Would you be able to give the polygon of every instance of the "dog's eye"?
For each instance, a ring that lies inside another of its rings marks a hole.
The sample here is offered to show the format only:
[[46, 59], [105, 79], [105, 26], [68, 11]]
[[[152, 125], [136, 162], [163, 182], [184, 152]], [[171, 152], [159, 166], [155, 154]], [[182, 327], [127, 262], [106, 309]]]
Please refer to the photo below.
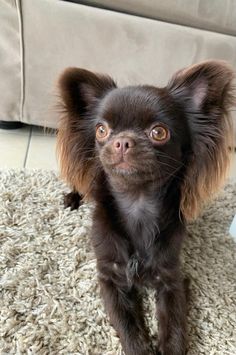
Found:
[[109, 132], [109, 131], [108, 127], [102, 124], [99, 124], [96, 129], [96, 137], [98, 140], [102, 140], [106, 138], [108, 136]]
[[161, 125], [156, 125], [155, 128], [154, 126], [150, 132], [150, 136], [152, 140], [158, 143], [164, 143], [168, 141], [170, 137], [170, 135], [169, 131], [165, 126]]

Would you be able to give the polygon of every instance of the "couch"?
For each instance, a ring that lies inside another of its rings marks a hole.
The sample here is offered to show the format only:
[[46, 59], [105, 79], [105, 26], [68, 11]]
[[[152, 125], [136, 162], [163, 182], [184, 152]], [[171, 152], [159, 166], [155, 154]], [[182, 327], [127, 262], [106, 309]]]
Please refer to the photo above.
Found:
[[221, 0], [106, 0], [73, 1], [51, 0], [0, 0], [0, 120], [6, 122], [14, 121], [55, 128], [57, 127], [59, 118], [56, 107], [58, 101], [56, 83], [59, 75], [66, 66], [77, 66], [100, 72], [108, 73], [121, 85], [144, 83], [163, 86], [175, 71], [185, 66], [210, 58], [227, 59], [236, 69], [236, 1]]

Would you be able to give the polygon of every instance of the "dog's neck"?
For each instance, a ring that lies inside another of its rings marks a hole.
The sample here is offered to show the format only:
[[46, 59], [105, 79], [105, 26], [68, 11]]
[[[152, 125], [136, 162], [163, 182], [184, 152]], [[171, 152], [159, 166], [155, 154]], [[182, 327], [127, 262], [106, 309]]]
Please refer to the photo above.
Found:
[[[111, 186], [111, 192], [115, 202], [119, 217], [123, 225], [129, 236], [138, 249], [143, 250], [148, 250], [158, 238], [161, 232], [163, 225], [166, 227], [167, 221], [172, 212], [169, 206], [171, 205], [170, 201], [173, 188], [175, 188], [171, 186], [174, 182], [170, 181], [161, 187], [154, 183], [138, 187], [129, 189], [126, 187], [123, 189], [116, 186]], [[176, 208], [176, 204], [173, 202], [174, 208]]]

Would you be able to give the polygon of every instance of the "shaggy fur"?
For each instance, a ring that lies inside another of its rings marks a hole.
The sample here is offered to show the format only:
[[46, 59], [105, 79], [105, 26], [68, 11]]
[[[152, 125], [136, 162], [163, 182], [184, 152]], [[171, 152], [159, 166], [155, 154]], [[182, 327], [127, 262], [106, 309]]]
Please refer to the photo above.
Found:
[[[43, 171], [23, 170], [0, 171], [0, 293], [0, 354], [29, 354], [42, 355], [47, 354], [58, 355], [122, 355], [120, 341], [110, 324], [102, 306], [96, 274], [96, 260], [91, 245], [89, 236], [91, 229], [93, 205], [85, 204], [73, 212], [63, 208], [63, 192], [67, 189], [54, 172]], [[236, 209], [236, 183], [227, 186], [217, 200], [205, 210], [203, 216], [188, 226], [188, 237], [185, 241], [181, 258], [184, 274], [191, 275], [188, 324], [189, 344], [188, 355], [236, 355], [236, 339], [235, 335], [236, 323], [235, 311], [236, 307], [236, 243], [227, 233]], [[153, 291], [144, 292], [145, 317], [154, 343], [157, 336], [157, 327]]]
[[[118, 89], [111, 78], [98, 75], [82, 69], [70, 68], [63, 73], [60, 80], [60, 87], [62, 100], [66, 114], [59, 131], [58, 144], [62, 173], [73, 189], [66, 202], [74, 208], [79, 205], [80, 193], [87, 199], [92, 198], [96, 203], [93, 219], [92, 240], [96, 256], [100, 287], [107, 312], [114, 327], [117, 331], [124, 350], [127, 355], [141, 355], [155, 353], [166, 355], [185, 355], [187, 342], [186, 319], [186, 282], [183, 282], [179, 269], [179, 256], [183, 239], [186, 233], [186, 221], [197, 216], [202, 206], [221, 185], [228, 167], [232, 132], [229, 111], [233, 102], [232, 86], [233, 72], [226, 63], [218, 61], [208, 61], [177, 72], [165, 88], [158, 88], [150, 86], [140, 86]], [[143, 286], [152, 287], [156, 292], [157, 315], [159, 320], [159, 338], [158, 351], [152, 347], [144, 320], [143, 306], [140, 291]]]

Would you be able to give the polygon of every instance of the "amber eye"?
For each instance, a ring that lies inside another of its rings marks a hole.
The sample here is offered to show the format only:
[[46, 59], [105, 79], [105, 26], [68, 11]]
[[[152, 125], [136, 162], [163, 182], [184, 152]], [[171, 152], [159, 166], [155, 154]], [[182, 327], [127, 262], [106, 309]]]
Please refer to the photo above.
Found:
[[107, 128], [105, 125], [101, 124], [99, 124], [96, 129], [96, 137], [98, 140], [102, 140], [106, 138], [108, 136], [109, 132], [108, 126]]
[[169, 140], [170, 134], [169, 135], [169, 130], [165, 127], [161, 125], [155, 125], [157, 126], [153, 127], [150, 133], [150, 137], [153, 138], [151, 139], [158, 143], [163, 143]]

